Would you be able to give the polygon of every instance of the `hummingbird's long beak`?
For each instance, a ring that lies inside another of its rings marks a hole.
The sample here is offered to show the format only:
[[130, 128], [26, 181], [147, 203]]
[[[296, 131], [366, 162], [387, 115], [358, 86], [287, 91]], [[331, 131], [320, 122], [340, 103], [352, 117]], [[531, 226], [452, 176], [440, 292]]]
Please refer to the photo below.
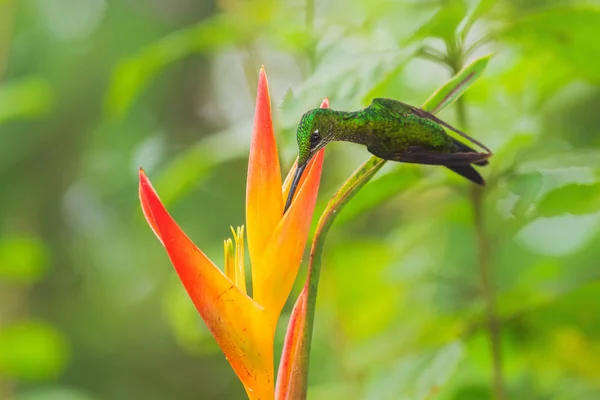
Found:
[[308, 163], [304, 163], [304, 164], [298, 166], [290, 188], [289, 194], [284, 209], [284, 214], [285, 214], [290, 206], [295, 192], [301, 177]]

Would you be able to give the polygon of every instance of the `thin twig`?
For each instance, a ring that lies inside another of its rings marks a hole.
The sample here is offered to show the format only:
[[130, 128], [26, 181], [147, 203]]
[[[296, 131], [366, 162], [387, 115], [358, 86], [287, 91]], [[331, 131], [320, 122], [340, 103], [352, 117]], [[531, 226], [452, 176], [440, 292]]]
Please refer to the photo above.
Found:
[[[474, 215], [477, 245], [479, 271], [482, 290], [485, 302], [487, 329], [490, 341], [493, 369], [493, 386], [494, 398], [497, 400], [506, 400], [506, 392], [503, 371], [503, 365], [501, 343], [501, 322], [497, 312], [496, 300], [491, 273], [490, 260], [490, 244], [489, 237], [485, 229], [483, 205], [484, 188], [480, 187], [473, 187], [471, 199]], [[456, 109], [457, 117], [462, 128], [466, 129], [468, 118], [463, 96], [456, 101]], [[456, 64], [455, 68], [461, 69]]]
[[491, 275], [490, 260], [490, 247], [489, 238], [485, 230], [483, 212], [483, 200], [484, 190], [480, 187], [474, 187], [472, 193], [472, 199], [477, 240], [478, 256], [480, 276], [486, 309], [487, 328], [490, 339], [491, 350], [492, 354], [494, 397], [497, 400], [506, 400], [506, 392], [503, 374], [503, 364], [501, 344], [501, 322], [497, 312], [495, 292], [493, 286], [493, 280]]

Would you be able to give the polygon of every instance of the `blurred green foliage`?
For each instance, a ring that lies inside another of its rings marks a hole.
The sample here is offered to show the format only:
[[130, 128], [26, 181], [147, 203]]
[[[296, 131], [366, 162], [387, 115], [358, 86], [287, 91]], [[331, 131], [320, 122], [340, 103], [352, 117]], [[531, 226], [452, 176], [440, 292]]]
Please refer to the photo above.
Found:
[[4, 327], [0, 334], [0, 371], [9, 376], [25, 381], [55, 378], [58, 372], [64, 368], [65, 360], [65, 348], [64, 339], [52, 328], [43, 323], [27, 322], [21, 322]]
[[[596, 0], [412, 0], [375, 2], [359, 0], [289, 1], [198, 1], [36, 0], [28, 2], [0, 1], [0, 359], [0, 399], [36, 400], [137, 399], [243, 399], [243, 390], [185, 294], [162, 249], [142, 219], [137, 200], [136, 168], [144, 166], [175, 218], [204, 251], [220, 263], [223, 238], [243, 220], [246, 166], [258, 68], [264, 63], [269, 75], [279, 149], [285, 171], [296, 156], [294, 129], [302, 113], [328, 96], [333, 109], [357, 109], [379, 95], [418, 105], [462, 66], [480, 55], [495, 53], [485, 73], [462, 100], [439, 115], [488, 145], [496, 153], [483, 172], [488, 182], [482, 201], [483, 230], [477, 228], [473, 188], [442, 168], [389, 164], [350, 203], [333, 226], [326, 243], [316, 317], [309, 392], [309, 399], [487, 399], [495, 392], [487, 299], [493, 295], [495, 316], [500, 322], [501, 379], [509, 399], [590, 399], [600, 397], [600, 289], [598, 269], [600, 233], [600, 89], [600, 2]], [[368, 154], [361, 147], [343, 144], [328, 147], [318, 210]], [[482, 252], [486, 248], [491, 287], [482, 284]]]

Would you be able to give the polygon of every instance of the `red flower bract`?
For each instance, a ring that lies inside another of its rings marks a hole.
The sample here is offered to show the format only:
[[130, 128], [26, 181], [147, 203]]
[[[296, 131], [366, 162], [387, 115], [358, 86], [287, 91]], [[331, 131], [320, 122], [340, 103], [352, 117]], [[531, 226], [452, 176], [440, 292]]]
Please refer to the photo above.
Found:
[[[272, 123], [269, 90], [265, 71], [260, 69], [254, 128], [251, 140], [247, 183], [246, 210], [248, 244], [252, 266], [253, 299], [246, 294], [243, 259], [243, 228], [234, 233], [237, 251], [233, 251], [232, 241], [225, 242], [226, 273], [222, 272], [183, 232], [168, 213], [144, 172], [140, 169], [139, 195], [144, 216], [155, 234], [164, 246], [187, 292], [236, 373], [242, 382], [250, 399], [273, 399], [274, 392], [273, 339], [278, 318], [296, 277], [306, 243], [317, 195], [323, 162], [323, 151], [319, 152], [310, 163], [288, 212], [283, 216], [283, 202], [287, 191], [283, 190], [277, 150]], [[294, 165], [289, 176], [295, 171]]]

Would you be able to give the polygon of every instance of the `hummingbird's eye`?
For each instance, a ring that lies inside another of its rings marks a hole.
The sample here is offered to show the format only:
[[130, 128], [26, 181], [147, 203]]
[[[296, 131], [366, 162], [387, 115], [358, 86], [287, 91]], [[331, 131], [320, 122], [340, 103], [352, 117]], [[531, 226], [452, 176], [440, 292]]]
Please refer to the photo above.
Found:
[[313, 147], [315, 146], [319, 143], [320, 139], [320, 135], [318, 130], [315, 130], [312, 134], [310, 138], [311, 147]]

